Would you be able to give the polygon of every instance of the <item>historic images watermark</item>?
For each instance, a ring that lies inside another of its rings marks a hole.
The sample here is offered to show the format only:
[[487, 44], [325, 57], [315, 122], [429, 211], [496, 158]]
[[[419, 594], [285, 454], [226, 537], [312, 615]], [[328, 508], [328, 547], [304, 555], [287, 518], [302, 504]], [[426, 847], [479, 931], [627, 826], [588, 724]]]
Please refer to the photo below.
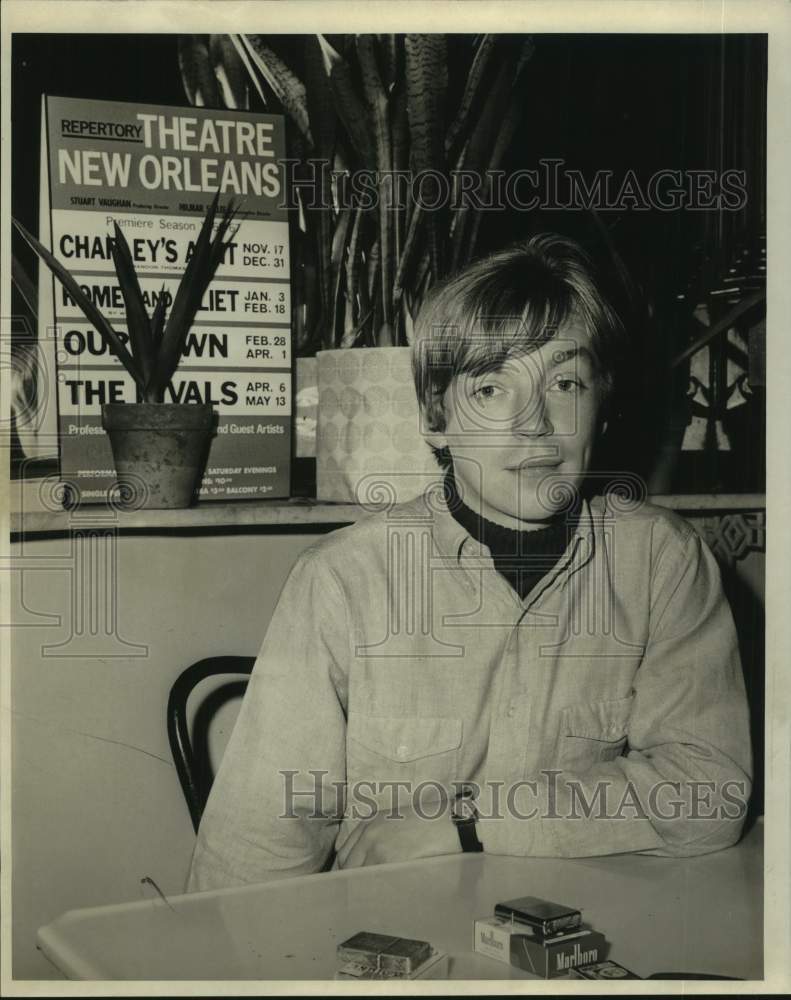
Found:
[[663, 168], [641, 178], [632, 168], [620, 174], [605, 168], [587, 174], [566, 166], [563, 158], [540, 158], [536, 167], [511, 171], [458, 169], [447, 172], [428, 169], [419, 171], [335, 170], [328, 160], [283, 160], [286, 172], [285, 199], [280, 207], [295, 208], [290, 199], [297, 195], [307, 209], [375, 209], [384, 198], [389, 208], [402, 209], [412, 202], [426, 212], [467, 209], [496, 212], [549, 210], [646, 211], [718, 211], [735, 212], [743, 210], [748, 202], [746, 171], [735, 169], [724, 170]]
[[733, 778], [723, 782], [687, 780], [683, 781], [661, 780], [639, 790], [633, 780], [598, 779], [588, 782], [579, 777], [565, 777], [561, 769], [541, 769], [534, 778], [509, 783], [498, 780], [485, 782], [459, 781], [447, 783], [429, 779], [418, 782], [408, 779], [343, 781], [329, 780], [329, 771], [320, 769], [299, 770], [281, 769], [282, 809], [278, 819], [306, 819], [326, 820], [331, 817], [367, 820], [379, 813], [392, 820], [404, 819], [408, 813], [428, 821], [448, 815], [452, 803], [461, 802], [461, 811], [474, 809], [479, 819], [558, 820], [594, 820], [613, 821], [641, 819], [652, 821], [737, 820], [746, 814], [749, 796], [747, 783]]

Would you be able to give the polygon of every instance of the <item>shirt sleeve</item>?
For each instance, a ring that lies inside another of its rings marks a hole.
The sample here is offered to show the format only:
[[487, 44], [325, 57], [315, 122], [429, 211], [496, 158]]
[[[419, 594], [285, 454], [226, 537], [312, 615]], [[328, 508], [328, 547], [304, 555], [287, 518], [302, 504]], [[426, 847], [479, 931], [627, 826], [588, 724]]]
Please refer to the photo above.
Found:
[[652, 586], [649, 637], [635, 681], [626, 752], [612, 761], [602, 762], [581, 773], [547, 770], [534, 777], [530, 810], [500, 818], [484, 813], [477, 826], [486, 852], [540, 856], [589, 856], [625, 852], [642, 852], [666, 856], [686, 856], [713, 852], [732, 845], [739, 839], [751, 788], [752, 764], [748, 709], [734, 623], [723, 589], [715, 556], [693, 529], [685, 539], [673, 534], [657, 557]]
[[260, 651], [238, 717], [219, 768], [200, 825], [187, 884], [187, 892], [264, 881], [322, 870], [332, 849], [344, 807], [345, 769], [345, 707], [350, 633], [345, 599], [338, 581], [316, 548], [301, 554], [286, 581]]

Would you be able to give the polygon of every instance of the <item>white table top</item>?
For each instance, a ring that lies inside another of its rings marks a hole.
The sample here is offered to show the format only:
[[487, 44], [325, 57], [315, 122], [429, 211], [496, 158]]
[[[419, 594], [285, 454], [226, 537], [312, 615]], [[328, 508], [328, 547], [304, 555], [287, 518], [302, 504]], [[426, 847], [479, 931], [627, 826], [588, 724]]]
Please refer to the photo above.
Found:
[[424, 939], [451, 956], [449, 978], [490, 980], [532, 977], [472, 952], [473, 919], [492, 915], [497, 901], [530, 894], [583, 909], [583, 920], [605, 934], [611, 945], [609, 956], [643, 977], [655, 972], [697, 972], [751, 979], [762, 979], [763, 867], [762, 828], [759, 822], [738, 846], [716, 854], [680, 859], [627, 855], [575, 860], [515, 858], [471, 854], [306, 876], [247, 887], [169, 897], [170, 907], [159, 898], [118, 905], [71, 911], [39, 930], [38, 943], [45, 954], [68, 978], [110, 980], [309, 980], [334, 978], [336, 944], [360, 930]]

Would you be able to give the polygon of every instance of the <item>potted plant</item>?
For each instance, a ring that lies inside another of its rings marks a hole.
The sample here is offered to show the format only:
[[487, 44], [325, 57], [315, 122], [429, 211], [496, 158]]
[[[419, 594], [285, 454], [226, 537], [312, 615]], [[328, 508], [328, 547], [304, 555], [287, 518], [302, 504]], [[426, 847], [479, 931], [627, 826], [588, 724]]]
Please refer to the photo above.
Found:
[[166, 391], [180, 363], [184, 346], [198, 309], [232, 238], [225, 240], [237, 209], [228, 204], [213, 233], [220, 192], [212, 200], [173, 300], [163, 288], [149, 318], [127, 240], [117, 223], [113, 225], [112, 256], [125, 307], [128, 345], [81, 289], [74, 277], [46, 248], [15, 219], [14, 225], [57, 278], [134, 380], [138, 399], [137, 403], [108, 403], [102, 405], [102, 423], [109, 436], [122, 495], [128, 506], [156, 508], [189, 507], [203, 470], [215, 421], [212, 404], [165, 402]]
[[[411, 385], [410, 347], [414, 319], [430, 286], [466, 264], [474, 256], [483, 212], [473, 198], [427, 208], [437, 198], [431, 183], [452, 192], [455, 170], [480, 178], [479, 199], [486, 202], [496, 172], [516, 134], [525, 102], [516, 85], [534, 48], [530, 38], [490, 35], [392, 34], [345, 36], [304, 35], [284, 42], [276, 36], [230, 35], [234, 48], [202, 35], [181, 38], [180, 61], [187, 95], [196, 103], [227, 100], [246, 102], [255, 91], [269, 108], [274, 99], [287, 115], [289, 156], [296, 161], [294, 199], [298, 206], [299, 230], [292, 241], [292, 269], [301, 312], [294, 315], [298, 354], [318, 350], [317, 493], [324, 500], [363, 500], [374, 484], [389, 480], [389, 493], [404, 499], [417, 493], [438, 469], [420, 433], [417, 405]], [[346, 197], [363, 175], [369, 178], [370, 200]], [[246, 70], [251, 88], [240, 86], [240, 66]]]

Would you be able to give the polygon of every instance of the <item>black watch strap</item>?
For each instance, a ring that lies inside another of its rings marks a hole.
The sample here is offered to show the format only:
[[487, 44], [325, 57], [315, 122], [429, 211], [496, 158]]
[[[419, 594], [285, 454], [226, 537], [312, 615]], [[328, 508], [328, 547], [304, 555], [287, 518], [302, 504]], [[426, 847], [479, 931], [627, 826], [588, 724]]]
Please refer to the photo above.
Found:
[[476, 826], [478, 815], [475, 803], [469, 792], [463, 790], [456, 798], [451, 809], [451, 818], [456, 827], [463, 852], [483, 852], [483, 846], [477, 835]]
[[454, 820], [463, 852], [483, 852], [483, 846], [477, 835], [476, 826], [476, 818], [473, 816]]

